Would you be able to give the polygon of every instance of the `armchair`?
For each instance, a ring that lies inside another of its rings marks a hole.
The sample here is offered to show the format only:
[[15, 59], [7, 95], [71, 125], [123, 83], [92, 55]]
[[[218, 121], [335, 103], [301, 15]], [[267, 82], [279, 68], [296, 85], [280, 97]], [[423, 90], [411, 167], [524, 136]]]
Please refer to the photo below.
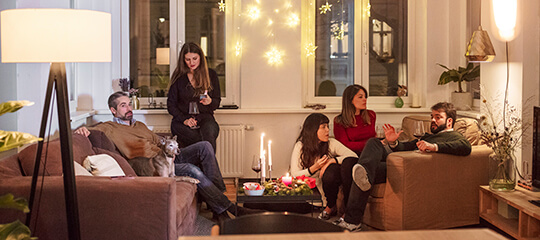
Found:
[[[388, 230], [437, 229], [479, 224], [479, 201], [478, 186], [488, 184], [488, 157], [492, 150], [484, 145], [474, 145], [470, 156], [459, 156], [437, 153], [420, 153], [411, 151], [391, 153], [386, 159], [387, 169], [387, 176], [386, 183], [374, 185], [364, 216], [364, 223], [377, 229]], [[454, 129], [462, 133], [473, 145], [479, 143], [479, 135], [476, 121], [472, 119], [457, 119]], [[406, 132], [411, 131], [411, 121], [420, 119], [429, 123], [429, 118], [416, 116], [409, 116], [404, 118], [402, 128]]]

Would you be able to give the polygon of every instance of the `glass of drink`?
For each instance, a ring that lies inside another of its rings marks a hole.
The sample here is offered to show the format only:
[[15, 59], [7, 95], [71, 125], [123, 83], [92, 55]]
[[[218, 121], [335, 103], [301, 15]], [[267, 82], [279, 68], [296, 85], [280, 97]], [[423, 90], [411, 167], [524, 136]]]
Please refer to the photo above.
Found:
[[416, 121], [415, 123], [415, 127], [413, 135], [417, 138], [419, 139], [423, 136], [425, 135], [424, 122], [422, 121]]
[[254, 154], [252, 164], [251, 166], [252, 170], [256, 172], [257, 174], [257, 180], [259, 177], [259, 173], [261, 170], [261, 162], [259, 156], [255, 155]]
[[[189, 111], [188, 109], [190, 116], [191, 114], [193, 118], [196, 119], [196, 116], [200, 113], [199, 111], [197, 102], [190, 102], [189, 105]], [[201, 127], [197, 125], [196, 125], [189, 127], [192, 129], [198, 129]]]

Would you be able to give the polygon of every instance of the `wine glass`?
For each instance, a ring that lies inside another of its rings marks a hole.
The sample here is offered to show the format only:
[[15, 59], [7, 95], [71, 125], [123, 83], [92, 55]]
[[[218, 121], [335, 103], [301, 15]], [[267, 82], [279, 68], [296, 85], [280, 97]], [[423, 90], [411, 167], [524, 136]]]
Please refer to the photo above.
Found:
[[376, 137], [380, 140], [386, 139], [385, 138], [385, 133], [383, 127], [379, 125], [377, 125], [375, 129], [376, 131]]
[[[199, 111], [197, 102], [190, 102], [189, 105], [189, 114], [193, 116], [192, 117], [196, 119], [196, 116], [200, 113]], [[197, 125], [196, 125], [189, 127], [192, 129], [198, 129], [201, 127]]]
[[415, 127], [413, 135], [417, 138], [419, 139], [423, 136], [425, 135], [424, 122], [422, 121], [416, 121], [415, 123]]
[[261, 162], [259, 156], [255, 155], [253, 156], [252, 167], [251, 165], [252, 170], [256, 172], [257, 174], [257, 180], [259, 177], [259, 173], [261, 170]]

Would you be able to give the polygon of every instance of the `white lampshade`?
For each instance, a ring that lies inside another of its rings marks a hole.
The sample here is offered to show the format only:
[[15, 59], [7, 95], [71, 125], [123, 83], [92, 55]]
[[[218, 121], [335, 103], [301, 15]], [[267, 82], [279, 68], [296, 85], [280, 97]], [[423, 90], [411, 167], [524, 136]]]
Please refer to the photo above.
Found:
[[0, 12], [0, 25], [1, 59], [2, 63], [43, 62], [111, 62], [111, 17], [109, 13], [88, 10], [72, 9], [43, 9], [11, 9]]
[[159, 65], [169, 65], [169, 59], [170, 55], [169, 48], [156, 48], [156, 64]]

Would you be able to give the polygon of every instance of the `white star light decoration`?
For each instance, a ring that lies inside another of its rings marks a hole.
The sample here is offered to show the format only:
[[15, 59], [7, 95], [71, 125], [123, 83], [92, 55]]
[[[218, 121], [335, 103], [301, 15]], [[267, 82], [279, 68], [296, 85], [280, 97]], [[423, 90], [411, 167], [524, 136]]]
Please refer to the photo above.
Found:
[[299, 16], [297, 14], [293, 13], [291, 13], [288, 18], [287, 21], [287, 25], [290, 27], [296, 27], [300, 22]]
[[224, 12], [225, 10], [225, 6], [226, 6], [224, 2], [223, 1], [224, 0], [221, 0], [221, 2], [218, 3], [219, 10], [220, 12]]
[[317, 46], [316, 46], [312, 43], [310, 43], [305, 46], [306, 53], [306, 57], [315, 56], [315, 50], [319, 47]]
[[326, 11], [331, 11], [332, 4], [329, 4], [327, 0], [326, 3], [319, 8], [320, 12], [320, 14], [325, 14], [328, 12]]
[[265, 53], [265, 56], [268, 60], [268, 64], [273, 65], [278, 65], [282, 64], [282, 62], [283, 52], [278, 50], [274, 47], [271, 47], [273, 48], [269, 51]]
[[247, 15], [250, 19], [255, 20], [259, 18], [260, 16], [260, 9], [256, 6], [251, 6], [248, 8]]
[[344, 32], [343, 21], [342, 23], [341, 21], [340, 26], [336, 26], [331, 30], [333, 35], [335, 39], [340, 40], [342, 40], [344, 37]]
[[242, 52], [242, 43], [239, 41], [237, 41], [235, 48], [235, 56], [240, 56]]

